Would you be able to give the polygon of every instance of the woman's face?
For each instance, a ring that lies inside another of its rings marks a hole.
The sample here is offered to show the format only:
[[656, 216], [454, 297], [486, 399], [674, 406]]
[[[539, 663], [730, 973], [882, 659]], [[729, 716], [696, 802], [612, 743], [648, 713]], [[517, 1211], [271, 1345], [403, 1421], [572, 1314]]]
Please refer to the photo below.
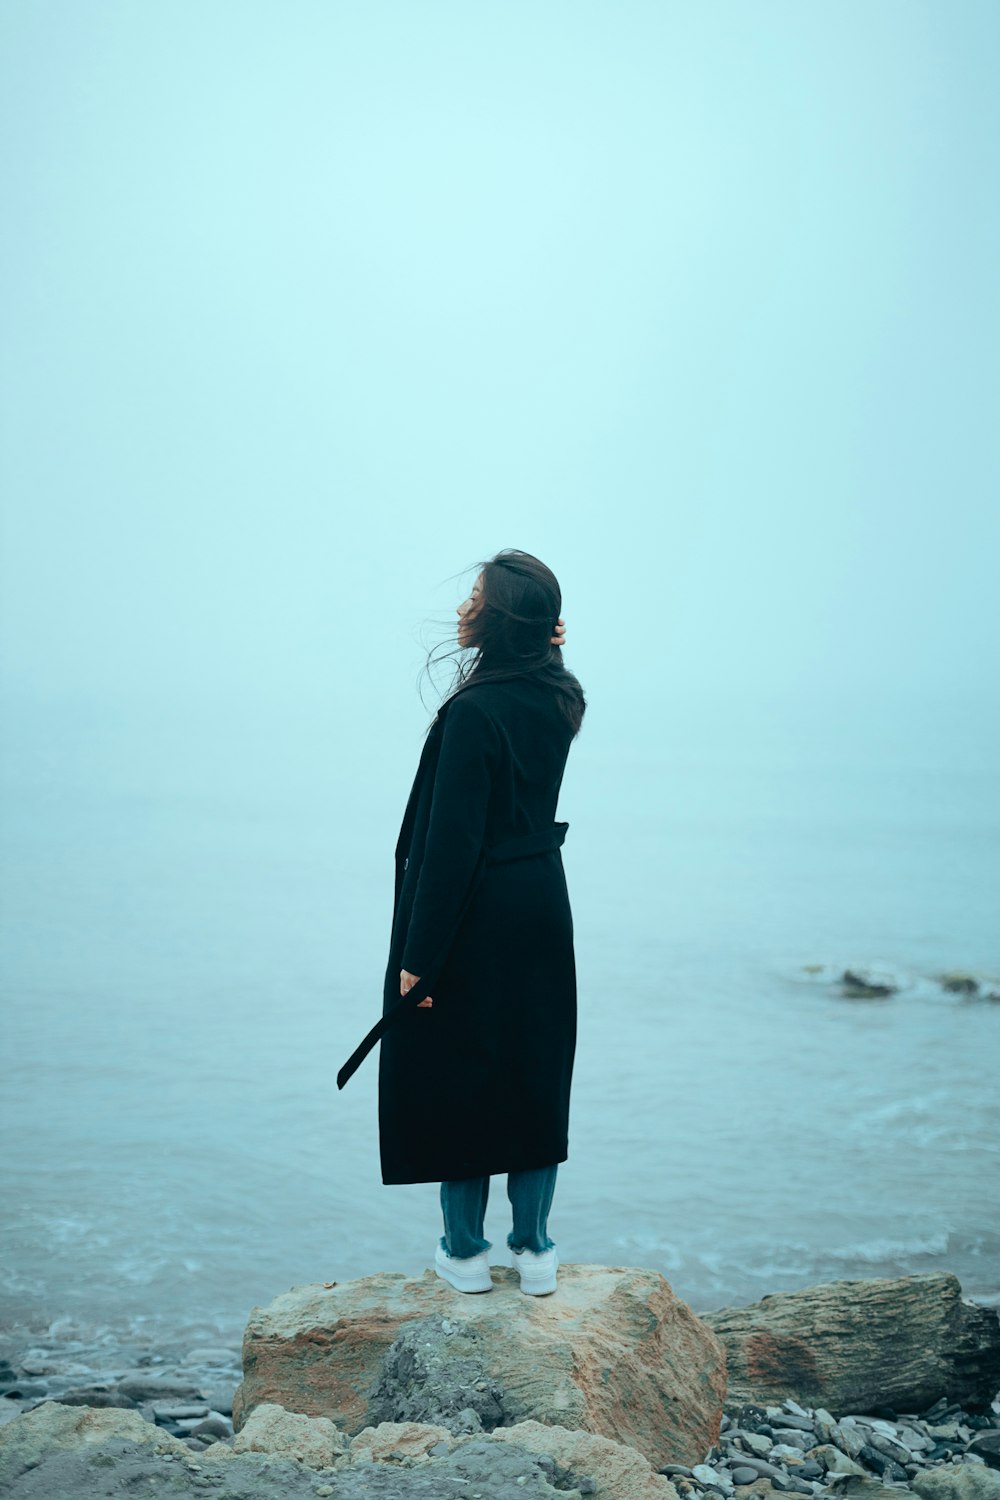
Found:
[[460, 645], [468, 645], [469, 623], [480, 607], [482, 594], [482, 573], [475, 580], [468, 598], [457, 607], [458, 620], [458, 641]]

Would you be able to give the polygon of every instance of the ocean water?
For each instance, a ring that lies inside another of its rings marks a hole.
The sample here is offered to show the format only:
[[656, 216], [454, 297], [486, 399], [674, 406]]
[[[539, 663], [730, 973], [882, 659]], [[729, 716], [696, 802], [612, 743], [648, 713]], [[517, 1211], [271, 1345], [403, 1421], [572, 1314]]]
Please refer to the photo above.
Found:
[[[697, 1311], [833, 1278], [954, 1271], [968, 1297], [1000, 1303], [1000, 999], [1000, 864], [1000, 777], [988, 724], [939, 705], [744, 704], [741, 708], [673, 704], [655, 733], [646, 721], [626, 740], [595, 711], [571, 753], [558, 815], [571, 823], [563, 854], [574, 914], [581, 1011], [569, 1143], [548, 1225], [564, 1260], [656, 1267]], [[392, 900], [392, 853], [426, 715], [393, 726], [291, 707], [191, 705], [184, 712], [20, 698], [7, 702], [3, 757], [3, 1128], [0, 1320], [173, 1333], [198, 1327], [237, 1337], [250, 1308], [301, 1282], [348, 1279], [379, 1270], [421, 1274], [440, 1232], [436, 1184], [384, 1188], [378, 1171], [375, 1053], [340, 1093], [334, 1074], [378, 1014]], [[848, 999], [836, 979], [849, 964], [891, 970], [900, 988], [888, 999]], [[486, 1230], [502, 1263], [508, 1218], [504, 1178], [493, 1178]], [[980, 976], [979, 995], [946, 993], [936, 976], [957, 969]]]

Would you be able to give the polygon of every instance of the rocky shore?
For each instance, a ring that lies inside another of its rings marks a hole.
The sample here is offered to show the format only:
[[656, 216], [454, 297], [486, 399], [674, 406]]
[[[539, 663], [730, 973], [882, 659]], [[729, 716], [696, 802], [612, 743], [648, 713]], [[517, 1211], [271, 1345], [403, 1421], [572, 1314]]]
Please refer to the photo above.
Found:
[[341, 1285], [295, 1288], [251, 1315], [241, 1347], [198, 1345], [164, 1352], [48, 1338], [0, 1359], [0, 1493], [93, 1500], [134, 1492], [191, 1496], [211, 1490], [228, 1500], [292, 1496], [485, 1499], [594, 1495], [612, 1500], [744, 1500], [782, 1494], [884, 1500], [911, 1489], [924, 1500], [1000, 1500], [1000, 1330], [997, 1312], [963, 1299], [955, 1277], [935, 1275], [836, 1282], [767, 1297], [746, 1307], [694, 1314], [657, 1272], [635, 1267], [565, 1266], [554, 1297], [525, 1298], [509, 1268], [494, 1268], [493, 1294], [464, 1298], [429, 1272], [417, 1281], [384, 1273]]

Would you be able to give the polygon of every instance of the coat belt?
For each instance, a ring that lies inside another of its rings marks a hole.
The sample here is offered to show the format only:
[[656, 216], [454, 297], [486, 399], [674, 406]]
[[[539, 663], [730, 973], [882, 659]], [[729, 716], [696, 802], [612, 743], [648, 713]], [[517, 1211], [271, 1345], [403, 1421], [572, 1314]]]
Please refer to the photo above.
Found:
[[337, 1077], [338, 1088], [342, 1089], [364, 1059], [389, 1027], [398, 1021], [428, 995], [449, 952], [458, 929], [480, 883], [487, 866], [544, 853], [563, 845], [569, 823], [561, 820], [538, 832], [514, 837], [483, 848], [461, 906], [449, 934], [435, 960], [407, 993], [378, 1020], [339, 1071]]

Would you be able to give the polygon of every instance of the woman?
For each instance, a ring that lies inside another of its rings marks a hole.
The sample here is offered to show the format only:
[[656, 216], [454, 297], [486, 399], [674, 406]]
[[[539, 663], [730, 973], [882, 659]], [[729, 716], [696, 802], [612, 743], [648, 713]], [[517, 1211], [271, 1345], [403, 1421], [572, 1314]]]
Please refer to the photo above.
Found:
[[587, 707], [582, 687], [562, 663], [561, 592], [552, 571], [530, 554], [507, 548], [482, 565], [469, 597], [458, 608], [458, 646], [473, 653], [459, 667], [456, 684], [429, 727], [397, 843], [394, 915], [383, 997], [383, 1016], [338, 1075], [341, 1088], [371, 1046], [380, 1039], [379, 1116], [382, 1177], [385, 1184], [438, 1181], [445, 1229], [434, 1252], [436, 1272], [461, 1292], [489, 1291], [492, 1285], [483, 1223], [491, 1174], [506, 1172], [514, 1225], [506, 1240], [524, 1292], [541, 1295], [556, 1290], [557, 1252], [546, 1228], [558, 1163], [568, 1158], [568, 1115], [576, 1033], [576, 988], [572, 917], [560, 851], [568, 824], [553, 821], [566, 759]]

